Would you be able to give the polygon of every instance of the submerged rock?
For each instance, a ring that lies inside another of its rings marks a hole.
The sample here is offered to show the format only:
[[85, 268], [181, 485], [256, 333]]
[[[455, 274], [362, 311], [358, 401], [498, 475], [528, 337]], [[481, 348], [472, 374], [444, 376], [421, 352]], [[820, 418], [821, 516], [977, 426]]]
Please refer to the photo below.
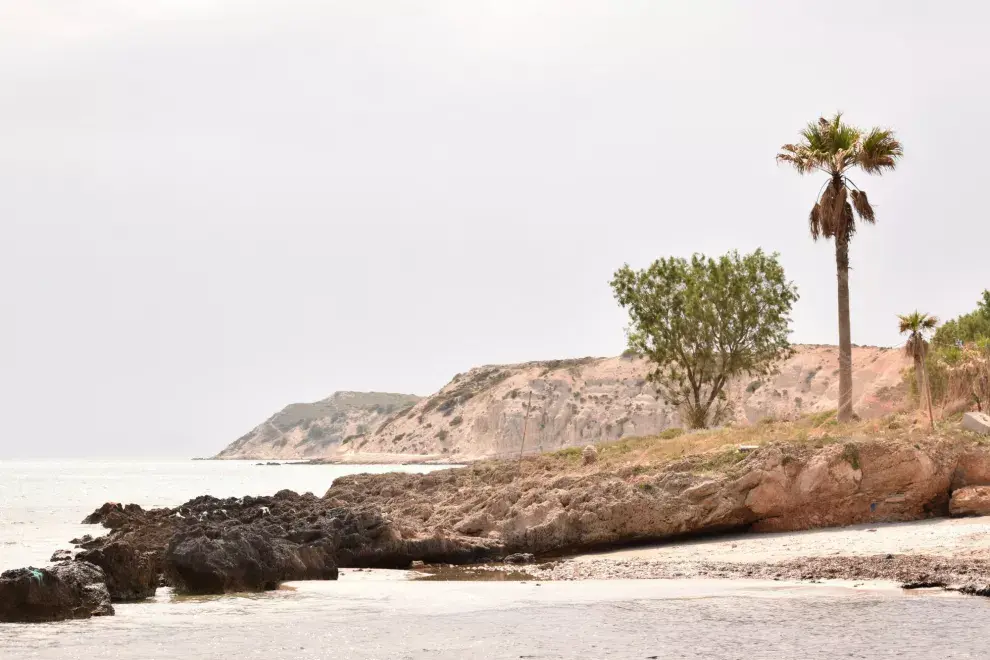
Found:
[[64, 562], [50, 568], [35, 569], [31, 567], [7, 571], [0, 574], [0, 622], [34, 623], [86, 618], [114, 614], [103, 571], [98, 567], [85, 562]]
[[140, 552], [128, 543], [121, 541], [113, 541], [102, 547], [86, 550], [77, 554], [76, 561], [85, 561], [100, 567], [105, 572], [108, 591], [113, 602], [122, 602], [142, 600], [154, 596], [159, 580], [158, 564], [154, 552]]

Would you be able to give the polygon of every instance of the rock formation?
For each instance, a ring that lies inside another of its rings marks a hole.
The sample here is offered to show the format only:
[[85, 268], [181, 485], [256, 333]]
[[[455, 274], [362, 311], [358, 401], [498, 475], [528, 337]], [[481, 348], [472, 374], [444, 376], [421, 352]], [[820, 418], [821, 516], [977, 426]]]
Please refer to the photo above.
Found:
[[954, 491], [951, 497], [949, 510], [951, 515], [956, 517], [967, 516], [983, 516], [990, 515], [990, 486], [969, 486]]
[[281, 582], [289, 580], [337, 580], [334, 547], [330, 542], [301, 544], [274, 537], [262, 530], [245, 526], [225, 529], [204, 529], [200, 527], [173, 537], [166, 548], [164, 556], [165, 578], [179, 593], [200, 594], [215, 594], [275, 590]]
[[990, 464], [990, 451], [961, 435], [931, 438], [919, 443], [908, 437], [834, 441], [823, 436], [813, 442], [771, 443], [743, 452], [731, 447], [666, 462], [613, 461], [610, 453], [589, 464], [578, 450], [511, 461], [488, 461], [461, 468], [422, 474], [349, 475], [338, 479], [322, 498], [282, 491], [274, 496], [219, 500], [205, 495], [174, 509], [151, 510], [107, 504], [88, 518], [114, 527], [110, 535], [87, 544], [92, 548], [123, 542], [159, 557], [168, 580], [180, 590], [198, 593], [269, 589], [282, 580], [332, 578], [339, 567], [407, 568], [415, 561], [458, 564], [495, 560], [517, 554], [557, 554], [725, 531], [788, 531], [863, 523], [905, 521], [948, 515], [953, 494], [959, 507], [967, 487], [989, 485], [984, 468]]
[[[363, 461], [375, 462], [374, 454], [418, 455], [452, 462], [519, 454], [525, 427], [527, 453], [653, 434], [682, 424], [677, 411], [657, 399], [654, 388], [645, 380], [649, 366], [644, 359], [628, 356], [613, 358], [587, 358], [480, 367], [458, 375], [436, 394], [424, 399], [409, 395], [343, 392], [313, 404], [292, 404], [223, 450], [216, 458], [267, 459], [346, 459], [350, 455], [359, 455]], [[782, 419], [837, 408], [837, 350], [835, 346], [798, 346], [795, 355], [782, 363], [777, 375], [763, 379], [744, 378], [730, 384], [727, 392], [735, 403], [736, 423], [751, 423], [769, 417]], [[872, 417], [891, 412], [902, 397], [902, 370], [911, 365], [900, 350], [857, 346], [853, 350], [854, 404], [859, 416]]]
[[114, 614], [105, 582], [105, 577], [101, 569], [85, 562], [72, 561], [60, 563], [48, 568], [26, 568], [7, 571], [0, 574], [0, 622], [35, 623], [87, 618]]
[[105, 572], [108, 591], [113, 602], [123, 602], [143, 600], [154, 596], [159, 580], [160, 569], [155, 552], [139, 551], [127, 543], [120, 541], [113, 541], [99, 547], [84, 550], [77, 555], [76, 560], [88, 562], [101, 568]]
[[[645, 360], [630, 356], [613, 358], [589, 358], [482, 367], [458, 375], [437, 393], [385, 419], [374, 432], [333, 448], [326, 456], [360, 455], [362, 460], [374, 462], [374, 454], [417, 454], [457, 462], [489, 457], [514, 457], [522, 449], [528, 453], [594, 444], [635, 436], [653, 435], [672, 427], [681, 427], [680, 413], [656, 398], [654, 387], [646, 379], [649, 367]], [[750, 424], [766, 418], [789, 419], [808, 413], [836, 409], [838, 396], [837, 349], [833, 346], [798, 346], [794, 355], [782, 363], [777, 375], [766, 378], [742, 378], [730, 383], [726, 392], [735, 405], [736, 424]], [[861, 417], [871, 418], [892, 412], [903, 400], [902, 372], [910, 363], [900, 350], [857, 346], [853, 352], [855, 410]]]

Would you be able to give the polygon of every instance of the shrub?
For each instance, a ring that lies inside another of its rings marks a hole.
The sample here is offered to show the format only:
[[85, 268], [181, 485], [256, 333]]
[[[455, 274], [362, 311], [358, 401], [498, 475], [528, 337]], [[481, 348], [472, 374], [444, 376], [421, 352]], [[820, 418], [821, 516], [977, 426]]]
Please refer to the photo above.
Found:
[[463, 417], [459, 415], [455, 417], [449, 423], [451, 427], [455, 427], [460, 425], [463, 421]]
[[762, 381], [758, 380], [754, 380], [746, 387], [746, 392], [751, 394], [758, 390], [762, 385]]
[[843, 449], [842, 458], [851, 465], [854, 470], [860, 470], [860, 456], [858, 448], [854, 443], [847, 443]]
[[673, 427], [664, 430], [659, 433], [658, 436], [661, 439], [673, 439], [678, 437], [684, 434], [684, 429], [677, 427]]

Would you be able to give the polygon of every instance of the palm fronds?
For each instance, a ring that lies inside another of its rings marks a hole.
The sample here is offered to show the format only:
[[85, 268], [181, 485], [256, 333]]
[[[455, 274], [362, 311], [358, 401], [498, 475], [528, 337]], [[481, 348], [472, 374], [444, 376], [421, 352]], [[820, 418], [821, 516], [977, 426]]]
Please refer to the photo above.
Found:
[[810, 123], [800, 132], [801, 140], [797, 143], [783, 145], [776, 157], [777, 162], [791, 165], [801, 174], [808, 174], [818, 170], [826, 173], [833, 179], [826, 186], [809, 215], [809, 228], [814, 240], [823, 237], [830, 238], [841, 235], [849, 237], [855, 232], [855, 214], [865, 222], [874, 223], [877, 216], [865, 192], [851, 185], [846, 176], [848, 171], [857, 167], [870, 174], [880, 174], [895, 167], [897, 162], [903, 155], [903, 148], [889, 129], [872, 128], [867, 132], [843, 122], [841, 112], [830, 118], [823, 117]]

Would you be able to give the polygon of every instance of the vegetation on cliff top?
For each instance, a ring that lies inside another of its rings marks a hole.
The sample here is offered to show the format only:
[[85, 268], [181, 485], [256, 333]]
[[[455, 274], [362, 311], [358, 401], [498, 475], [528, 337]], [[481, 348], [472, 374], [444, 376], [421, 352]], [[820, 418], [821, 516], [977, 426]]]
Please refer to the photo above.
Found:
[[[596, 445], [597, 459], [593, 469], [612, 469], [632, 475], [649, 473], [677, 463], [690, 472], [725, 472], [747, 455], [740, 447], [756, 447], [772, 444], [786, 445], [791, 452], [812, 451], [828, 445], [842, 444], [852, 463], [856, 454], [855, 445], [859, 441], [888, 440], [919, 446], [943, 438], [979, 442], [980, 438], [962, 429], [956, 418], [940, 423], [934, 436], [928, 427], [928, 420], [914, 412], [897, 413], [878, 419], [839, 423], [835, 409], [806, 415], [794, 421], [765, 420], [759, 424], [692, 431], [670, 437], [658, 436], [630, 438]], [[582, 448], [570, 447], [559, 451], [529, 458], [524, 461], [528, 469], [558, 471], [562, 473], [575, 470], [582, 465]]]

